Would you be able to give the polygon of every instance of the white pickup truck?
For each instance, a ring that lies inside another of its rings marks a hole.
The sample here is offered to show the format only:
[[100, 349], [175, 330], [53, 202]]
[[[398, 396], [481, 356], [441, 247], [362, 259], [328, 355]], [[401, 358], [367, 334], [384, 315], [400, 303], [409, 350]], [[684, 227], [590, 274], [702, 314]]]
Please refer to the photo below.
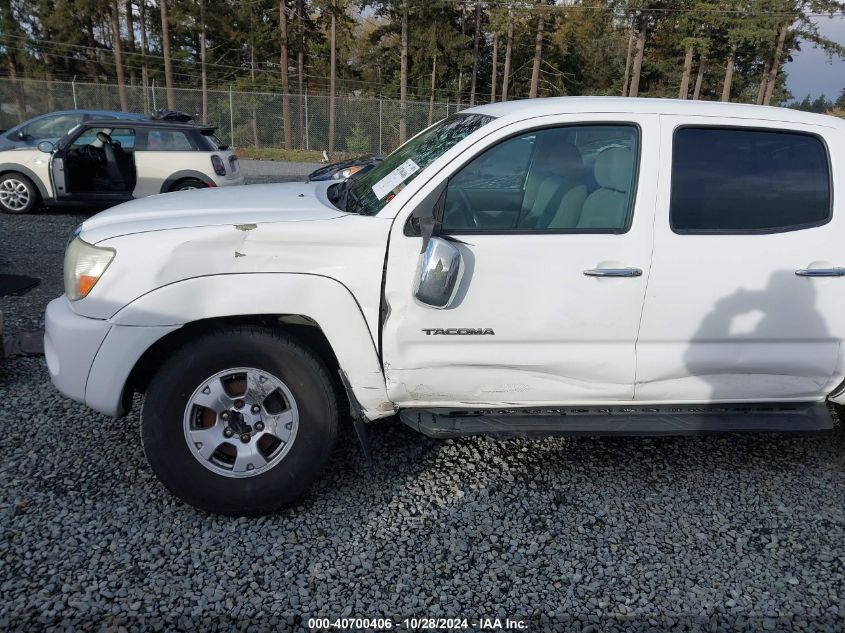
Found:
[[46, 313], [45, 353], [53, 382], [64, 394], [112, 417], [125, 414], [135, 392], [143, 392], [142, 439], [150, 466], [169, 489], [189, 503], [214, 512], [248, 515], [272, 510], [299, 497], [323, 468], [332, 450], [341, 413], [348, 407], [366, 449], [367, 422], [392, 415], [433, 438], [476, 434], [659, 433], [755, 430], [817, 430], [831, 427], [826, 401], [843, 402], [845, 319], [845, 195], [834, 187], [845, 178], [845, 124], [834, 118], [775, 108], [712, 103], [606, 98], [563, 98], [501, 103], [469, 109], [435, 124], [404, 144], [365, 176], [348, 183], [283, 184], [165, 194], [123, 204], [83, 222], [68, 246], [65, 264], [66, 295], [51, 302]]

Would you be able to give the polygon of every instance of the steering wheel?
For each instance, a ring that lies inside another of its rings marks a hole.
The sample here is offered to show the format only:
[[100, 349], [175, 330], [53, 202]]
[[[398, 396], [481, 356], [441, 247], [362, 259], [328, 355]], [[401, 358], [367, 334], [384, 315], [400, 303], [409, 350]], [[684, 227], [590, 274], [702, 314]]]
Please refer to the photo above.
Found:
[[87, 157], [94, 162], [98, 164], [104, 162], [104, 156], [92, 145], [89, 144], [84, 146], [84, 152]]
[[472, 204], [461, 187], [449, 188], [449, 193], [456, 192], [460, 200], [460, 212], [465, 223], [473, 228], [479, 228], [479, 223]]

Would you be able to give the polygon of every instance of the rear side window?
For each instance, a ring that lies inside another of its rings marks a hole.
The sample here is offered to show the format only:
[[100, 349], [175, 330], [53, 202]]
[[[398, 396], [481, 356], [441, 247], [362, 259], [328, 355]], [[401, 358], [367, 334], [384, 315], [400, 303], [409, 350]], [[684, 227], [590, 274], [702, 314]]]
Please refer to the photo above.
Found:
[[147, 150], [152, 151], [191, 151], [193, 147], [187, 135], [183, 131], [173, 130], [149, 130], [147, 140]]
[[676, 130], [673, 143], [670, 219], [672, 229], [678, 233], [768, 233], [789, 231], [825, 224], [831, 217], [831, 192], [829, 163], [825, 144], [816, 136], [798, 133], [732, 128], [687, 127]]

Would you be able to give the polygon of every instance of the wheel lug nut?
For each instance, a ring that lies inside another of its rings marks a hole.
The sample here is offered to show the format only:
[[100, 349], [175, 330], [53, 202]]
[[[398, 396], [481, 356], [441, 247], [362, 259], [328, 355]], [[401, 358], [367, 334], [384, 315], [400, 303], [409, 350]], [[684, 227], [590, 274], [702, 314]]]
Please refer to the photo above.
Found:
[[244, 405], [244, 401], [239, 399], [234, 402], [235, 409], [242, 409]]
[[226, 427], [224, 430], [224, 436], [227, 438], [231, 438], [234, 434], [234, 432], [230, 427]]
[[264, 426], [263, 422], [258, 421], [254, 426], [255, 430], [260, 432], [264, 430]]
[[251, 408], [251, 412], [254, 414], [256, 414], [260, 412], [260, 406], [256, 405], [253, 405]]
[[224, 411], [225, 412], [221, 413], [221, 419], [224, 421], [228, 421], [230, 416], [229, 417], [229, 413]]
[[250, 437], [251, 437], [249, 433], [244, 433], [240, 435], [240, 439], [243, 443], [247, 443], [250, 441]]

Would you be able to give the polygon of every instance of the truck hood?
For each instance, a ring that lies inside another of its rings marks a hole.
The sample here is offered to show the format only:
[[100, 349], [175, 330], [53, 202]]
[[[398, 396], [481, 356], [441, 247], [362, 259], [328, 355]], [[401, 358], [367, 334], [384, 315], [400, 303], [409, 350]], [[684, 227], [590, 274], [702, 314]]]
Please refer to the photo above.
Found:
[[81, 225], [81, 236], [91, 244], [107, 239], [130, 234], [171, 229], [231, 224], [235, 225], [323, 220], [336, 218], [348, 215], [332, 205], [327, 198], [327, 189], [333, 183], [282, 183], [202, 189], [154, 195], [125, 203], [91, 217]]

